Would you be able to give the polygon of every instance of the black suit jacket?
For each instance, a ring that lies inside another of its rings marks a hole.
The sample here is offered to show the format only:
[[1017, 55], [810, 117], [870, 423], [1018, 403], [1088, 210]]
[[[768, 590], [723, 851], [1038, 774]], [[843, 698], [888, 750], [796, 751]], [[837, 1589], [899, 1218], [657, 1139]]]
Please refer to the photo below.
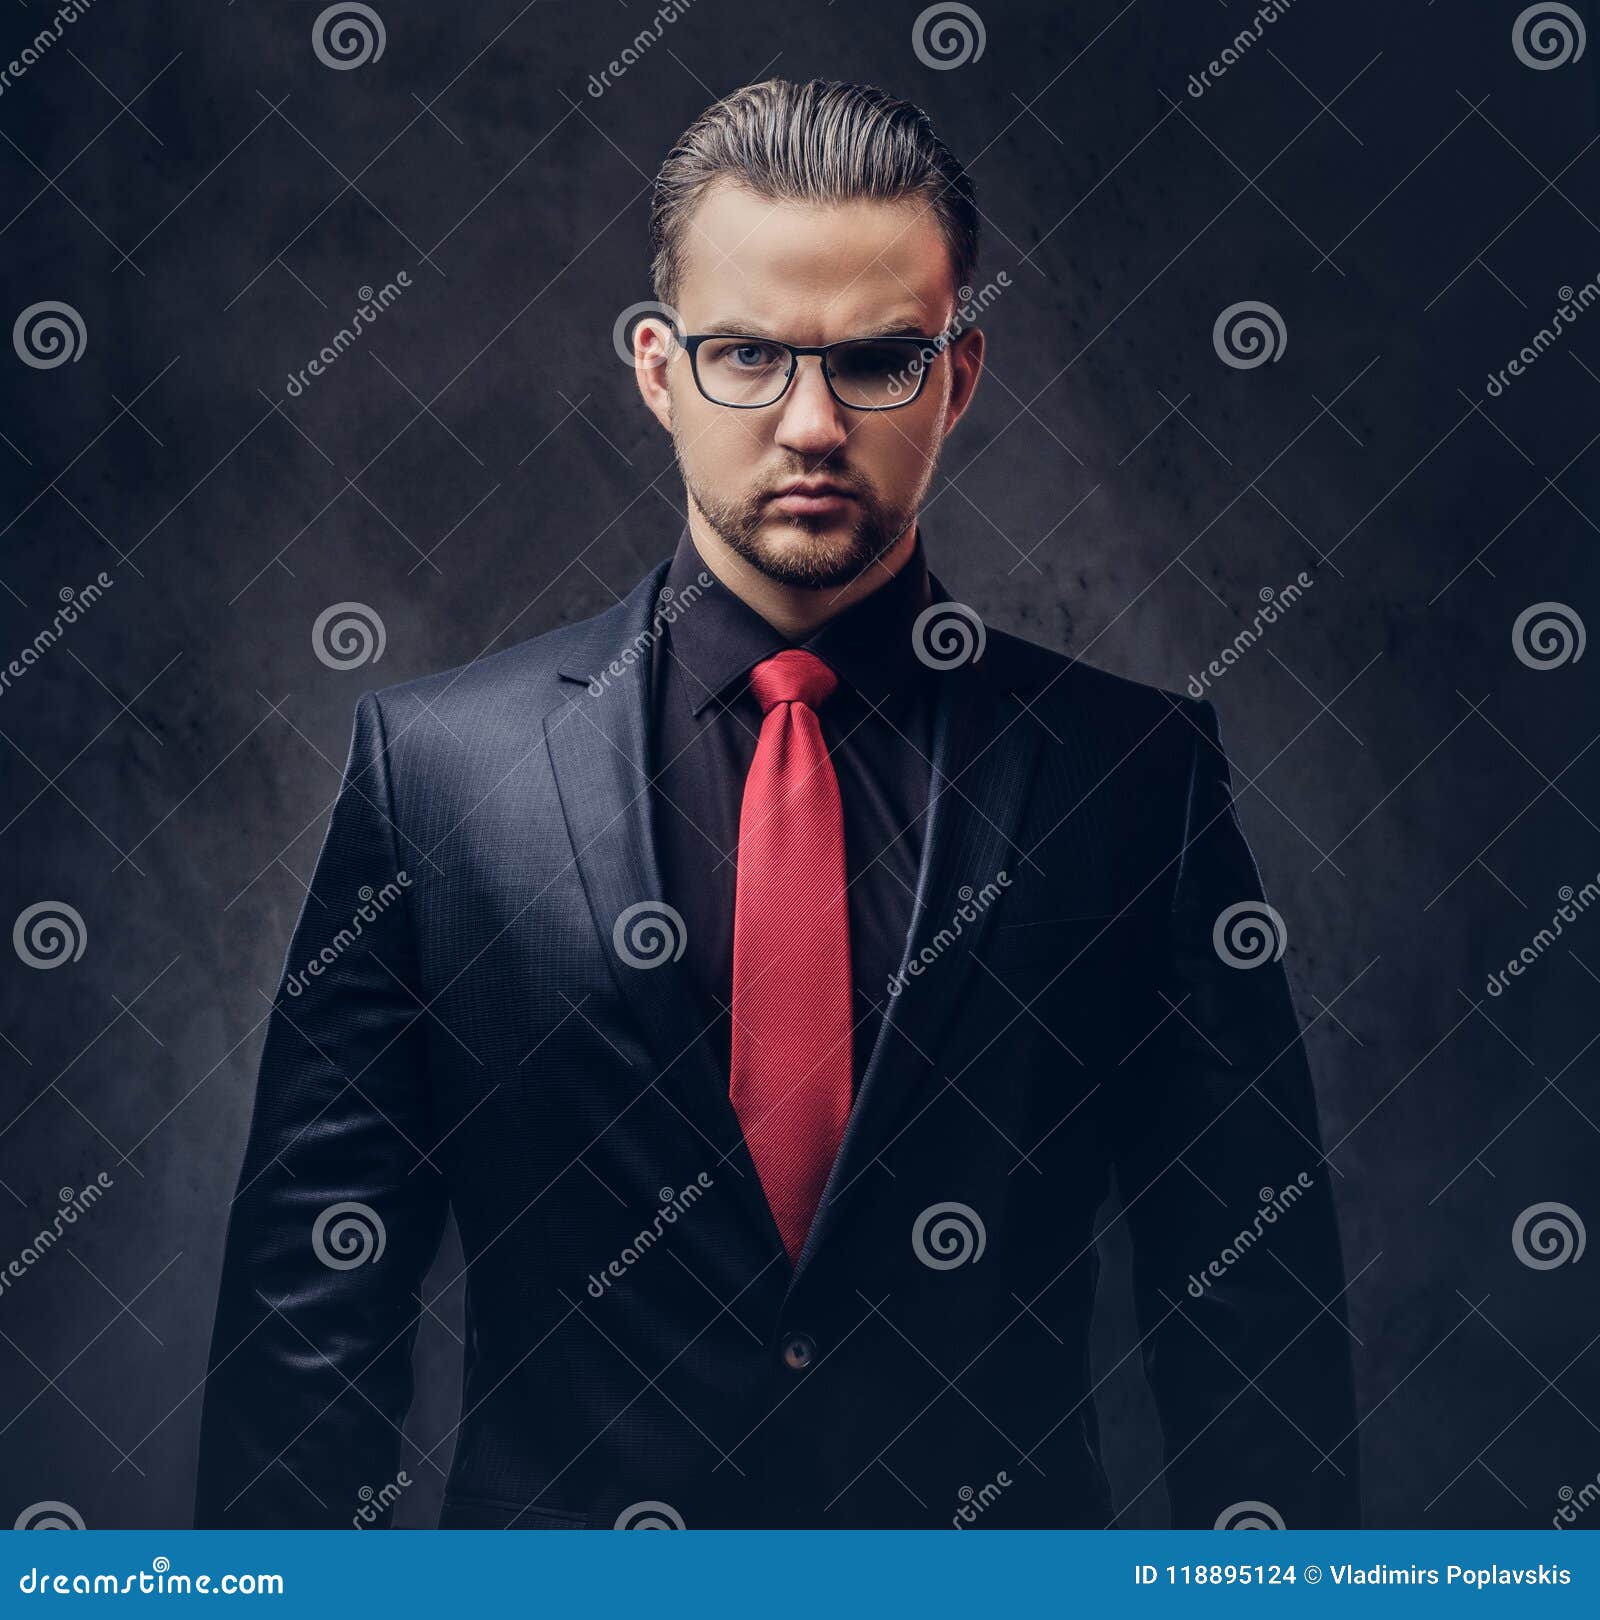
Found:
[[1239, 1504], [1265, 1504], [1290, 1527], [1354, 1524], [1358, 1496], [1344, 1276], [1309, 1075], [1281, 961], [1245, 968], [1217, 919], [1263, 892], [1235, 813], [1214, 710], [990, 629], [984, 655], [939, 675], [931, 799], [906, 972], [894, 992], [815, 1225], [791, 1271], [689, 993], [688, 942], [648, 926], [663, 894], [650, 832], [647, 652], [665, 561], [613, 608], [457, 670], [361, 697], [348, 764], [268, 1026], [249, 1140], [231, 1217], [204, 1406], [196, 1512], [199, 1525], [346, 1525], [374, 1492], [385, 1521], [410, 1398], [419, 1288], [452, 1207], [467, 1260], [465, 1382], [441, 1525], [546, 1528], [658, 1519], [692, 1526], [950, 1526], [1105, 1526], [1114, 1513], [1100, 1459], [1087, 1337], [1097, 1270], [1095, 1215], [1115, 1176], [1133, 1241], [1142, 1359], [1163, 1424], [1174, 1525], [1208, 1526]]

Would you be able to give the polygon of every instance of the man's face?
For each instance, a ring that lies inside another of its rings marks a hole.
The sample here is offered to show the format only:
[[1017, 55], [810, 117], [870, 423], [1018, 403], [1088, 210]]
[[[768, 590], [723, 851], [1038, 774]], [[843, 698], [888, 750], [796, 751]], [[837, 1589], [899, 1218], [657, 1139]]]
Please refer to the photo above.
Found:
[[[817, 589], [847, 584], [887, 554], [912, 524], [931, 480], [945, 434], [964, 410], [981, 365], [982, 335], [971, 330], [928, 365], [921, 396], [893, 411], [854, 410], [832, 398], [816, 356], [801, 357], [787, 391], [771, 406], [732, 409], [702, 397], [682, 348], [661, 344], [659, 329], [645, 328], [636, 339], [636, 358], [667, 361], [639, 372], [644, 397], [670, 431], [689, 497], [724, 544], [759, 572], [782, 584]], [[724, 333], [781, 339], [804, 346], [893, 332], [931, 337], [947, 329], [956, 309], [950, 255], [933, 214], [922, 203], [861, 201], [823, 206], [766, 200], [731, 182], [719, 180], [706, 192], [692, 218], [677, 306], [685, 333]], [[781, 494], [797, 480], [835, 485], [840, 493], [820, 498]]]

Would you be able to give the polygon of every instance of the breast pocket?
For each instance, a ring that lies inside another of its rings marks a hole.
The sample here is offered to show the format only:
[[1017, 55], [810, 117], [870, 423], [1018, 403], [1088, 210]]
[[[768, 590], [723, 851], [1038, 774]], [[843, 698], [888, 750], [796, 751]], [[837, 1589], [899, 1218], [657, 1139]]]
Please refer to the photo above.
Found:
[[992, 967], [1052, 962], [1066, 971], [1097, 964], [1121, 947], [1126, 932], [1119, 913], [1091, 913], [1047, 917], [1009, 923], [997, 923], [977, 953]]

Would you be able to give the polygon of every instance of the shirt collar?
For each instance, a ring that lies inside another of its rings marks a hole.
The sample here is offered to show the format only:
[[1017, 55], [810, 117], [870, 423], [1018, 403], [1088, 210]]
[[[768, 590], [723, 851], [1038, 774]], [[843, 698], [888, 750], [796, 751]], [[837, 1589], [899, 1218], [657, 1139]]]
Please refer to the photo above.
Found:
[[661, 605], [681, 599], [683, 603], [670, 620], [670, 650], [679, 667], [687, 703], [696, 717], [714, 701], [734, 702], [754, 665], [794, 644], [814, 653], [868, 703], [877, 706], [911, 693], [928, 672], [916, 653], [913, 625], [917, 615], [932, 601], [920, 524], [907, 562], [881, 585], [824, 623], [802, 642], [793, 643], [715, 576], [704, 563], [685, 524], [661, 592]]

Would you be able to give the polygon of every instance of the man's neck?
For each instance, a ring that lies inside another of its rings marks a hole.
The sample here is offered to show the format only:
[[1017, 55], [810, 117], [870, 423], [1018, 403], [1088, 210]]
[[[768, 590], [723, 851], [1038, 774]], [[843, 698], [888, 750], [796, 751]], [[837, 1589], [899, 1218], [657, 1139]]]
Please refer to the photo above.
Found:
[[715, 577], [790, 641], [801, 642], [825, 622], [884, 585], [907, 563], [915, 547], [917, 527], [914, 519], [886, 555], [846, 584], [813, 588], [790, 585], [771, 579], [730, 548], [710, 527], [691, 502], [689, 513], [690, 535], [703, 562]]

